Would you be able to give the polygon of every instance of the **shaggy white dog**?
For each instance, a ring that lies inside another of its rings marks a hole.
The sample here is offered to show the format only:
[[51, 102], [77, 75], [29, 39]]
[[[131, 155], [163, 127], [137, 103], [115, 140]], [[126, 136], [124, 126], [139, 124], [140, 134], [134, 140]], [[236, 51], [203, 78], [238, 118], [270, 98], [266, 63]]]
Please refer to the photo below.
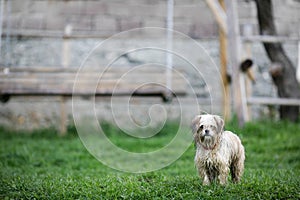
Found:
[[197, 115], [192, 122], [192, 128], [194, 140], [196, 148], [195, 162], [199, 175], [202, 179], [204, 185], [208, 185], [216, 180], [223, 185], [227, 183], [227, 178], [230, 171], [232, 179], [233, 183], [239, 182], [243, 173], [244, 169], [244, 163], [245, 157], [244, 148], [238, 136], [233, 133], [229, 131], [224, 131], [224, 121], [219, 116], [215, 115]]

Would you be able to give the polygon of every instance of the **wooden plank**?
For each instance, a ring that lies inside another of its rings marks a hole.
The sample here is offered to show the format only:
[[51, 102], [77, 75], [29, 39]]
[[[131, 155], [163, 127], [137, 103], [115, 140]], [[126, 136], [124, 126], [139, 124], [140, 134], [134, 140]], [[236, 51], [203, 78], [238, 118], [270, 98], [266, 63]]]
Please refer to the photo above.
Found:
[[[135, 96], [162, 96], [164, 95], [166, 91], [165, 89], [157, 88], [150, 88], [146, 89], [141, 89], [133, 91], [131, 90], [126, 89], [122, 90], [116, 90], [112, 94], [112, 90], [104, 90], [93, 92], [95, 91], [91, 91], [81, 90], [75, 92], [77, 93], [72, 93], [72, 91], [59, 89], [54, 90], [34, 91], [31, 90], [27, 92], [23, 90], [18, 91], [16, 90], [12, 91], [8, 91], [8, 94], [12, 96], [113, 96], [126, 96], [130, 95]], [[174, 91], [175, 90], [172, 91], [175, 96], [185, 96], [186, 92], [184, 90], [178, 91]]]
[[[4, 9], [4, 0], [0, 0], [0, 55], [2, 55], [2, 47], [1, 49], [2, 45], [2, 31], [3, 29], [2, 30], [3, 26], [3, 18], [4, 14], [3, 16], [4, 11], [3, 13]], [[7, 19], [7, 16], [6, 17]]]
[[299, 84], [300, 84], [300, 41], [299, 39], [298, 46], [298, 63], [296, 71], [296, 77]]
[[[40, 83], [42, 84], [47, 83], [51, 84], [67, 82], [74, 82], [75, 80], [79, 82], [91, 82], [108, 81], [112, 80], [115, 82], [157, 82], [162, 83], [165, 79], [165, 70], [156, 68], [150, 69], [143, 69], [128, 71], [129, 68], [125, 69], [111, 69], [105, 73], [101, 73], [93, 70], [87, 70], [79, 74], [73, 69], [49, 69], [44, 70], [36, 69], [15, 69], [15, 68], [8, 73], [0, 73], [0, 84], [6, 82], [13, 84], [14, 82], [19, 83]], [[172, 75], [172, 80], [182, 80], [182, 82], [185, 82], [184, 78], [185, 74], [181, 69], [181, 71], [175, 70]]]
[[67, 111], [66, 98], [62, 96], [60, 102], [60, 117], [59, 134], [61, 136], [65, 136], [67, 133], [67, 128], [68, 124], [67, 120], [68, 122]]
[[[32, 79], [37, 80], [41, 79], [43, 80], [47, 79], [52, 80], [50, 79], [58, 80], [56, 79], [71, 80], [75, 80], [76, 77], [78, 80], [82, 80], [86, 79], [95, 81], [93, 80], [103, 79], [107, 80], [111, 79], [116, 80], [120, 79], [125, 80], [137, 79], [146, 80], [153, 80], [157, 79], [161, 80], [165, 80], [165, 69], [150, 69], [148, 70], [144, 69], [129, 71], [126, 69], [113, 69], [103, 73], [95, 71], [85, 71], [77, 75], [77, 71], [68, 70], [64, 69], [61, 71], [54, 69], [54, 71], [43, 70], [41, 71], [38, 69], [33, 70], [29, 69], [23, 69], [19, 70], [15, 69], [15, 70], [8, 73], [0, 73], [1, 80], [12, 80], [17, 79], [15, 80], [21, 79], [28, 80]], [[181, 71], [183, 70], [179, 71], [178, 70], [173, 72], [172, 79], [184, 79], [185, 72]]]
[[[55, 78], [44, 77], [44, 78], [40, 77], [34, 78], [26, 78], [22, 77], [18, 78], [1, 78], [0, 76], [0, 84], [10, 83], [11, 84], [38, 84], [36, 83], [45, 84], [54, 84], [54, 85], [66, 83], [73, 83], [77, 82], [81, 83], [96, 84], [101, 82], [104, 83], [133, 83], [138, 84], [152, 82], [162, 83], [166, 83], [165, 77], [161, 76], [146, 77], [148, 76], [140, 77], [142, 76], [130, 76], [125, 78], [123, 77], [112, 78], [108, 77], [101, 77], [103, 78], [95, 77], [85, 77], [77, 78], [76, 80], [68, 77], [64, 78], [64, 76], [59, 77]], [[176, 81], [180, 82], [180, 80], [183, 84], [187, 84], [184, 82], [186, 82], [184, 78], [177, 76], [176, 77], [172, 77], [172, 81]]]
[[[39, 30], [35, 29], [28, 29], [16, 28], [18, 29], [13, 29], [9, 32], [11, 37], [20, 37], [41, 38], [61, 38], [66, 37], [64, 31]], [[99, 34], [99, 31], [92, 31], [88, 30], [90, 31], [73, 31], [72, 35], [67, 36], [68, 38], [73, 39], [89, 39], [93, 38], [98, 39], [98, 38], [103, 39], [110, 38], [112, 33], [109, 34], [105, 33]], [[2, 35], [3, 36], [7, 35], [8, 30], [4, 28]]]
[[[146, 74], [129, 74], [125, 76], [114, 74], [104, 74], [103, 76], [99, 76], [94, 74], [84, 75], [82, 75], [76, 78], [75, 77], [74, 75], [64, 74], [49, 75], [45, 74], [34, 74], [22, 75], [12, 74], [8, 76], [1, 76], [0, 74], [0, 83], [11, 82], [11, 83], [18, 82], [29, 82], [27, 83], [34, 82], [40, 82], [59, 83], [60, 81], [65, 82], [65, 81], [74, 82], [95, 82], [104, 81], [109, 82], [107, 81], [120, 82], [151, 82], [149, 81], [156, 82], [166, 82], [165, 76], [162, 74], [152, 74], [154, 75]], [[174, 74], [174, 76], [172, 76], [172, 80], [181, 80], [184, 82], [185, 78], [178, 74]]]
[[[74, 82], [50, 83], [41, 82], [29, 83], [23, 83], [21, 82], [17, 83], [7, 82], [2, 85], [0, 81], [0, 94], [22, 95], [31, 94], [31, 93], [36, 95], [40, 94], [51, 95], [72, 95], [73, 91]], [[154, 90], [152, 91], [162, 90], [166, 89], [158, 84], [165, 85], [167, 84], [164, 82], [160, 82], [148, 83], [144, 82], [118, 83], [112, 80], [108, 82], [102, 81], [98, 84], [93, 83], [89, 82], [76, 82], [76, 90], [73, 94], [79, 93], [79, 95], [84, 94], [89, 94], [96, 93], [97, 95], [106, 94], [111, 94], [114, 92], [116, 93], [124, 91], [132, 91], [138, 88], [141, 91], [147, 91]], [[172, 85], [172, 91], [175, 93], [186, 93], [186, 85], [181, 81], [173, 80]], [[146, 86], [140, 87], [145, 84]]]
[[215, 17], [219, 27], [220, 27], [225, 34], [227, 34], [228, 30], [226, 22], [227, 21], [227, 17], [225, 12], [224, 11], [223, 6], [219, 4], [217, 0], [206, 0], [206, 2], [210, 9], [213, 13]]
[[[43, 77], [26, 76], [28, 77], [0, 78], [0, 88], [4, 89], [7, 88], [19, 86], [20, 87], [33, 87], [36, 85], [54, 87], [66, 85], [72, 86], [76, 83], [78, 85], [83, 85], [87, 87], [95, 85], [102, 85], [106, 86], [111, 85], [139, 85], [151, 83], [155, 83], [159, 84], [166, 85], [166, 81], [163, 75], [159, 75], [155, 76], [131, 76], [124, 78], [110, 78], [102, 77], [101, 79], [97, 77], [83, 77], [76, 79], [77, 80], [68, 77], [60, 76], [50, 77], [52, 78], [41, 76]], [[186, 85], [185, 79], [179, 76], [173, 76], [172, 79], [173, 85]]]
[[[254, 82], [255, 81], [254, 76], [253, 67], [247, 69], [246, 73], [247, 75], [245, 78], [245, 84], [246, 94], [246, 98], [252, 96], [252, 82]], [[247, 59], [252, 59], [252, 43], [250, 42], [244, 42], [244, 47], [243, 45], [244, 50], [243, 61], [244, 61]], [[242, 28], [243, 28], [243, 33], [246, 35], [244, 36], [249, 36], [253, 35], [253, 29], [252, 25], [246, 24], [244, 24]], [[252, 117], [252, 110], [251, 106], [248, 106], [247, 109], [248, 119], [251, 119]]]
[[[41, 94], [45, 93], [46, 94], [59, 94], [63, 95], [64, 93], [69, 94], [73, 93], [73, 84], [65, 85], [42, 85], [34, 84], [36, 85], [19, 86], [19, 85], [15, 86], [0, 88], [1, 92], [0, 94], [24, 94], [24, 95], [28, 93]], [[104, 93], [110, 93], [117, 92], [121, 90], [132, 91], [137, 89], [142, 90], [146, 90], [143, 88], [147, 88], [151, 89], [156, 90], [156, 88], [161, 88], [159, 89], [163, 90], [166, 88], [156, 84], [148, 84], [141, 87], [141, 85], [131, 84], [116, 85], [114, 84], [107, 85], [101, 84], [97, 86], [98, 85], [85, 84], [87, 85], [80, 84], [78, 87], [78, 84], [74, 93], [76, 93], [79, 91], [84, 91], [87, 93], [94, 93], [94, 92], [98, 94]], [[186, 88], [185, 87], [180, 85], [180, 84], [173, 83], [173, 87], [172, 91], [180, 93], [186, 92]]]
[[240, 38], [245, 42], [263, 42], [270, 43], [287, 42], [296, 42], [300, 41], [300, 38], [296, 37], [286, 37], [282, 36], [264, 35], [253, 35], [249, 36], [244, 36]]
[[250, 104], [255, 104], [272, 105], [279, 105], [296, 106], [300, 106], [300, 99], [296, 99], [282, 98], [264, 97], [250, 97], [247, 99], [247, 103]]
[[239, 67], [241, 62], [241, 51], [242, 51], [238, 19], [237, 8], [237, 2], [230, 0], [225, 0], [226, 11], [227, 15], [227, 21], [228, 35], [227, 33], [228, 41], [228, 46], [229, 60], [228, 58], [229, 63], [232, 67], [232, 83], [233, 87], [234, 107], [234, 111], [237, 115], [239, 123], [239, 126], [243, 126], [247, 120], [247, 107], [246, 96], [242, 93], [245, 92], [244, 84], [244, 80], [242, 79], [242, 75]]
[[[48, 38], [62, 38], [66, 37], [63, 31], [47, 31], [19, 29], [17, 30], [11, 30], [10, 34], [13, 38], [15, 36], [20, 37], [24, 37], [41, 38], [39, 37]], [[243, 42], [244, 41], [255, 42], [296, 42], [300, 40], [300, 38], [298, 37], [275, 36], [264, 36], [258, 35], [256, 36], [246, 37], [242, 37]], [[85, 39], [96, 38], [94, 39], [100, 38], [100, 39], [109, 37], [112, 35], [100, 35], [99, 32], [95, 32], [87, 31], [89, 32], [85, 32], [81, 33], [77, 32], [67, 36], [68, 39]], [[206, 0], [207, 4], [210, 6], [215, 6], [211, 8], [212, 12], [215, 14], [217, 22], [219, 23], [218, 20], [223, 20], [224, 18], [226, 23], [226, 14], [224, 15], [222, 11], [218, 12], [221, 10], [218, 5], [213, 2], [216, 0], [210, 1], [212, 0]], [[3, 36], [7, 35], [6, 34], [6, 30], [4, 30]], [[223, 23], [222, 21], [221, 24]]]
[[[136, 72], [159, 73], [159, 72], [164, 73], [166, 69], [166, 67], [164, 66], [147, 64], [142, 66], [137, 67], [131, 66], [133, 67], [123, 66], [115, 66], [107, 68], [108, 67], [102, 66], [87, 66], [83, 68], [82, 69], [77, 67], [71, 66], [67, 68], [61, 67], [63, 66], [51, 67], [45, 66], [23, 67], [6, 67], [0, 66], [0, 73], [7, 74], [12, 73], [18, 72], [23, 73], [60, 73], [64, 72], [69, 73], [74, 73], [81, 72], [79, 73], [93, 72], [104, 73], [111, 72], [115, 72], [119, 73], [122, 72], [124, 73], [129, 71], [132, 72]], [[182, 72], [182, 70], [178, 70], [176, 71]], [[4, 73], [4, 71], [8, 72]]]
[[[225, 121], [228, 121], [231, 117], [231, 100], [228, 80], [227, 73], [227, 42], [226, 33], [223, 29], [219, 28], [219, 34], [220, 50], [219, 48], [220, 53], [220, 57], [221, 73], [223, 88], [222, 93], [223, 91], [222, 100], [223, 114]], [[225, 7], [224, 0], [219, 0], [220, 6], [222, 7], [223, 11], [225, 11]]]
[[[166, 85], [165, 73], [165, 69], [156, 66], [154, 67], [142, 68], [134, 69], [131, 67], [109, 68], [105, 73], [101, 74], [98, 69], [92, 68], [84, 69], [83, 72], [77, 75], [78, 68], [63, 68], [59, 67], [53, 68], [49, 67], [43, 68], [30, 67], [32, 68], [16, 68], [18, 67], [9, 68], [9, 72], [7, 72], [6, 68], [2, 68], [3, 73], [0, 72], [0, 94], [21, 95], [59, 95], [63, 96], [78, 95], [90, 95], [95, 93], [95, 95], [110, 95], [114, 93], [127, 94], [131, 94], [134, 90], [139, 89], [134, 93], [146, 95], [147, 91], [150, 94], [163, 94], [166, 90], [164, 86]], [[186, 94], [186, 88], [187, 84], [182, 69], [181, 71], [175, 70], [172, 76], [172, 91], [177, 94]], [[77, 89], [73, 92], [74, 83]]]

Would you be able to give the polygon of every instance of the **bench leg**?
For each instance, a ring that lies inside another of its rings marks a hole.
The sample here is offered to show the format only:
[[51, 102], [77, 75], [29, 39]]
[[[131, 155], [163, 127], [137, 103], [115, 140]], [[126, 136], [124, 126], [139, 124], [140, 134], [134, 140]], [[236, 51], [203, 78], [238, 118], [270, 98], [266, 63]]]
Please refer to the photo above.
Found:
[[60, 122], [59, 131], [59, 135], [62, 136], [66, 135], [67, 131], [67, 113], [66, 108], [67, 110], [66, 105], [66, 99], [65, 97], [61, 97], [60, 104]]

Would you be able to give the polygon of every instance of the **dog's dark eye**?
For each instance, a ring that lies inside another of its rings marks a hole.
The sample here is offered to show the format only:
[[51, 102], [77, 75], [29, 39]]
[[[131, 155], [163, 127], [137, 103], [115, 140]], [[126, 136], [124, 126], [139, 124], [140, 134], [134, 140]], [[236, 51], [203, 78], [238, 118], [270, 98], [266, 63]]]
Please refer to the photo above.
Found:
[[198, 128], [197, 132], [198, 134], [200, 130], [201, 131], [203, 129], [203, 125], [202, 125]]

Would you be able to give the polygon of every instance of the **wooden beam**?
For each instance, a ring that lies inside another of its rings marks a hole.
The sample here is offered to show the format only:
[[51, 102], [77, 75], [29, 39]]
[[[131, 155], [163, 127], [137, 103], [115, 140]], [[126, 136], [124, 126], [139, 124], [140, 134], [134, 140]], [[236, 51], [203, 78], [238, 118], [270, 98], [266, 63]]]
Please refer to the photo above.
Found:
[[[33, 29], [13, 29], [9, 31], [7, 29], [3, 29], [2, 36], [2, 37], [6, 35], [7, 35], [8, 31], [12, 37], [22, 37], [41, 38], [39, 37], [48, 38], [61, 38], [65, 37], [64, 31], [39, 30]], [[94, 39], [101, 38], [107, 38], [111, 37], [112, 34], [114, 34], [113, 32], [109, 33], [106, 34], [106, 33], [99, 34], [99, 31], [75, 31], [77, 32], [73, 32], [71, 36], [70, 34], [68, 37], [70, 39], [85, 39], [96, 38]]]
[[2, 47], [1, 49], [2, 45], [2, 38], [1, 35], [2, 37], [2, 32], [3, 28], [2, 30], [3, 24], [3, 18], [4, 14], [3, 16], [4, 6], [4, 0], [0, 0], [0, 55], [2, 55], [1, 53]]
[[226, 35], [228, 31], [226, 23], [227, 19], [226, 13], [225, 13], [223, 8], [222, 7], [219, 3], [218, 0], [206, 0], [206, 2], [210, 9], [213, 13], [219, 26]]
[[250, 104], [256, 104], [273, 105], [281, 105], [296, 106], [300, 106], [300, 99], [281, 98], [265, 97], [250, 97], [247, 99], [247, 103]]
[[287, 42], [296, 42], [300, 41], [300, 38], [296, 37], [286, 37], [282, 36], [266, 35], [254, 35], [250, 36], [244, 36], [240, 38], [245, 42], [263, 42], [270, 43]]
[[300, 84], [300, 41], [299, 39], [298, 46], [298, 65], [296, 71], [296, 77], [299, 84]]
[[234, 110], [238, 116], [239, 126], [243, 126], [247, 119], [247, 105], [245, 93], [245, 85], [240, 68], [241, 58], [241, 50], [242, 52], [238, 19], [237, 8], [237, 2], [230, 0], [225, 0], [226, 11], [227, 15], [228, 39], [228, 43], [229, 63], [232, 67], [232, 82], [234, 102]]
[[173, 96], [171, 93], [172, 87], [172, 78], [173, 72], [172, 74], [173, 64], [173, 54], [171, 53], [173, 49], [173, 38], [174, 18], [174, 0], [168, 0], [167, 7], [167, 35], [166, 33], [167, 46], [166, 46], [168, 53], [167, 51], [166, 58], [166, 90], [165, 94], [170, 94], [166, 96], [169, 101], [171, 101]]
[[[246, 75], [245, 80], [246, 98], [252, 96], [252, 83], [255, 82], [253, 67], [251, 67], [246, 70], [247, 77]], [[247, 42], [244, 42], [244, 49], [245, 49], [243, 57], [243, 61], [245, 61], [247, 59], [251, 59], [252, 62], [252, 44], [253, 43], [245, 41]], [[243, 28], [243, 32], [245, 36], [249, 36], [253, 35], [253, 29], [252, 25], [248, 24], [245, 24], [241, 27]], [[251, 106], [248, 106], [247, 109], [248, 119], [251, 119], [252, 115], [252, 113]], [[244, 62], [243, 62], [244, 64], [246, 63]], [[254, 64], [252, 63], [251, 63], [252, 65]]]
[[[75, 66], [71, 66], [67, 68], [60, 66], [51, 67], [47, 66], [41, 66], [19, 67], [13, 66], [9, 67], [5, 67], [0, 65], [0, 75], [3, 74], [1, 73], [6, 74], [18, 72], [23, 73], [64, 73], [62, 72], [69, 73], [74, 73], [76, 74], [79, 70], [79, 68]], [[115, 66], [111, 67], [104, 71], [102, 70], [106, 68], [105, 66], [86, 66], [83, 72], [84, 73], [89, 72], [93, 72], [98, 74], [102, 73], [100, 72], [106, 73], [110, 72], [119, 74], [128, 72], [129, 70], [135, 68], [131, 66], [124, 66], [120, 65], [122, 66]], [[165, 68], [155, 64], [147, 64], [146, 67], [139, 68], [130, 73], [140, 73], [140, 72], [148, 74], [155, 73], [163, 73], [165, 72]], [[184, 70], [175, 70], [179, 73], [184, 73]]]
[[68, 120], [67, 113], [66, 103], [66, 99], [63, 95], [60, 100], [60, 117], [59, 134], [61, 136], [65, 136], [67, 133]]
[[[131, 71], [132, 67], [121, 67], [111, 68], [102, 73], [103, 69], [99, 71], [99, 68], [87, 68], [76, 78], [78, 68], [73, 68], [69, 67], [63, 68], [0, 68], [0, 95], [23, 96], [40, 96], [44, 95], [55, 96], [68, 96], [75, 95], [82, 96], [95, 95], [99, 96], [116, 95], [131, 95], [133, 91], [135, 91], [133, 95], [150, 95], [154, 96], [165, 95], [165, 79], [164, 68], [157, 67], [153, 67], [141, 68]], [[183, 95], [187, 93], [183, 70], [175, 70], [172, 76], [172, 92], [176, 95]], [[76, 90], [73, 92], [73, 87], [76, 82]], [[126, 76], [122, 76], [126, 73]]]
[[[62, 56], [61, 63], [64, 68], [68, 68], [70, 65], [70, 42], [68, 36], [70, 36], [72, 31], [72, 26], [68, 24], [65, 28], [65, 36], [63, 39], [62, 52]], [[60, 125], [59, 132], [60, 136], [63, 136], [67, 134], [67, 129], [68, 123], [67, 118], [68, 120], [67, 111], [66, 99], [63, 95], [61, 98], [60, 105]]]
[[[220, 62], [222, 82], [222, 86], [223, 90], [222, 91], [223, 93], [222, 98], [222, 102], [223, 116], [225, 121], [227, 121], [230, 119], [231, 115], [231, 99], [230, 95], [228, 78], [227, 73], [227, 41], [226, 34], [223, 29], [219, 27], [219, 31], [220, 53]], [[225, 7], [224, 0], [219, 0], [219, 2], [223, 10], [225, 10]]]

